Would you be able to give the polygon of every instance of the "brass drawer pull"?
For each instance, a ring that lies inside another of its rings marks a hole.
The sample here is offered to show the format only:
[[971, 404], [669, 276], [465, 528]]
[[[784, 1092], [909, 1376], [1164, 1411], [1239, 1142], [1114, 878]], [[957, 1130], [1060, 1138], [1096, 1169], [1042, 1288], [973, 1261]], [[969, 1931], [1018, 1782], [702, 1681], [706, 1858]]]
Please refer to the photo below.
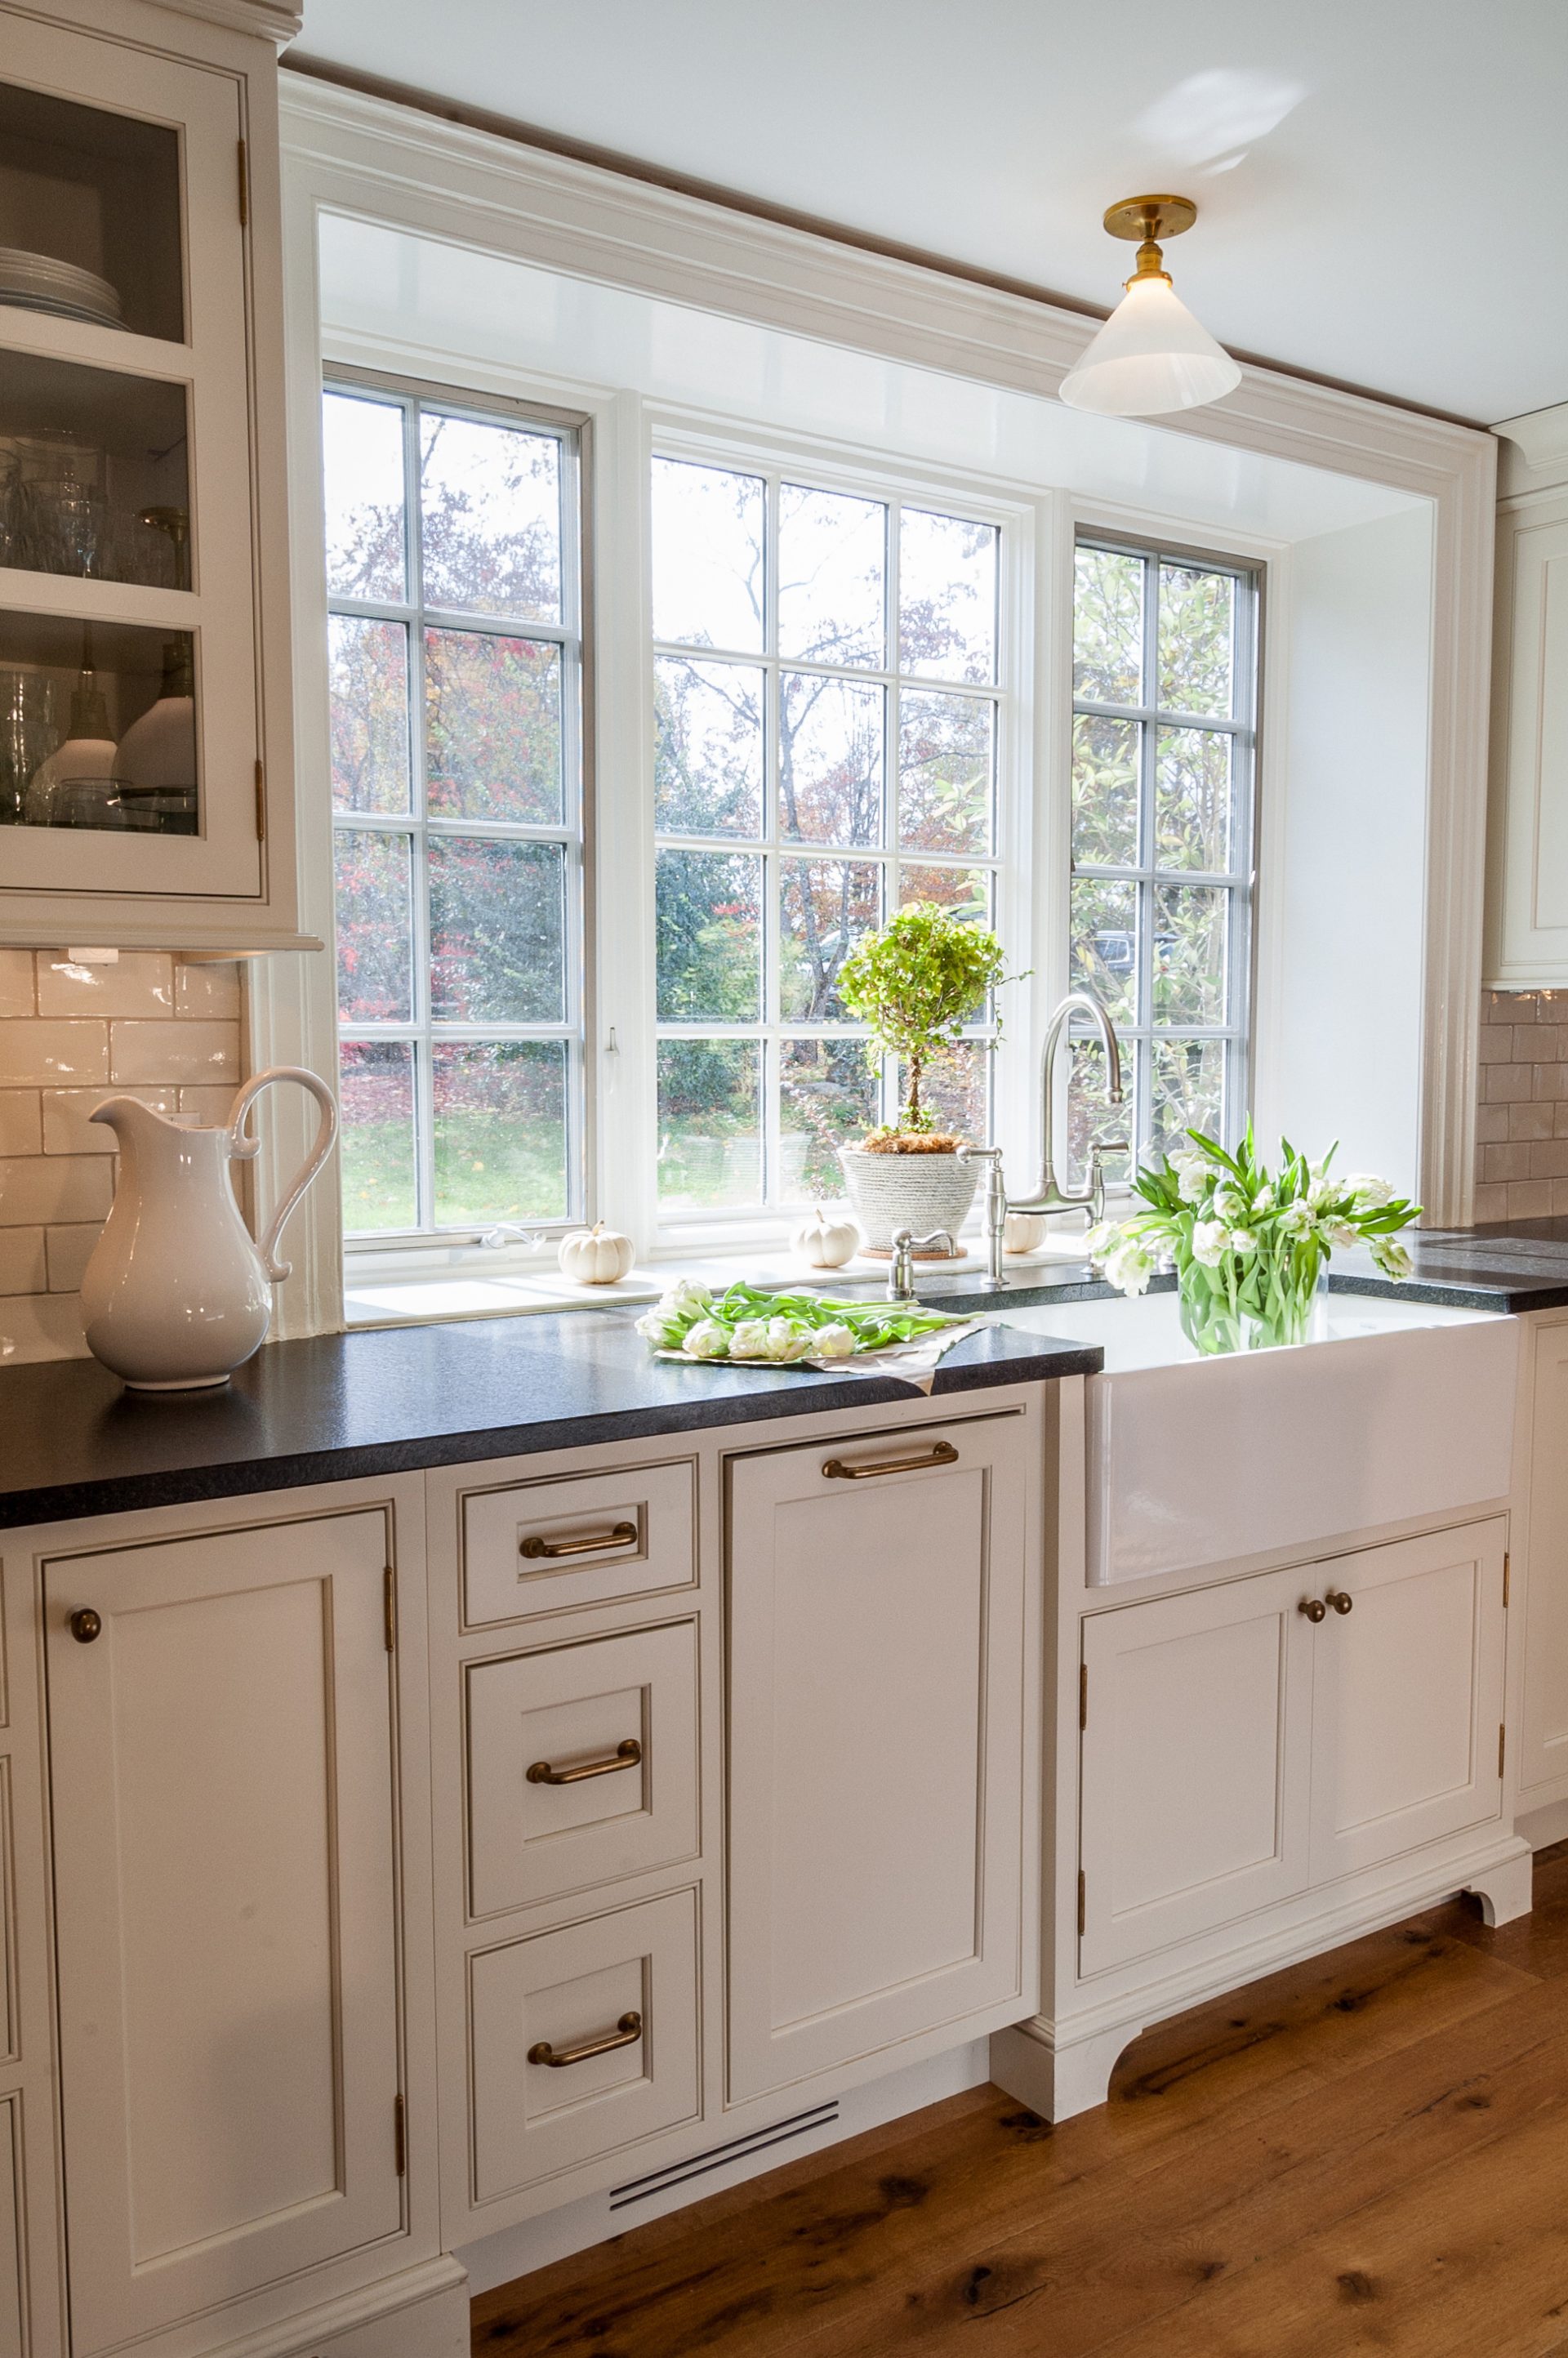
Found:
[[554, 1786], [566, 1786], [624, 1769], [639, 1764], [643, 1758], [643, 1747], [638, 1739], [626, 1739], [619, 1745], [614, 1755], [565, 1769], [557, 1769], [548, 1761], [539, 1760], [530, 1765], [526, 1772], [526, 1781]]
[[852, 1465], [836, 1457], [823, 1462], [822, 1472], [826, 1477], [856, 1480], [957, 1463], [959, 1453], [950, 1443], [941, 1439], [925, 1455]]
[[520, 1542], [520, 1552], [526, 1560], [557, 1559], [634, 1544], [640, 1536], [636, 1522], [622, 1520], [617, 1522], [608, 1531], [572, 1540], [548, 1541], [537, 1536], [530, 1536]]
[[1326, 1603], [1338, 1615], [1347, 1615], [1353, 1610], [1354, 1599], [1348, 1593], [1330, 1589], [1326, 1595]]
[[640, 2012], [631, 2009], [619, 2018], [615, 2031], [557, 2051], [548, 2041], [536, 2042], [527, 2052], [527, 2062], [557, 2069], [568, 2066], [634, 2043], [643, 2034], [643, 2018]]
[[1316, 1598], [1303, 1598], [1298, 1602], [1297, 1611], [1314, 1624], [1320, 1624], [1326, 1617], [1327, 1607], [1323, 1600]]

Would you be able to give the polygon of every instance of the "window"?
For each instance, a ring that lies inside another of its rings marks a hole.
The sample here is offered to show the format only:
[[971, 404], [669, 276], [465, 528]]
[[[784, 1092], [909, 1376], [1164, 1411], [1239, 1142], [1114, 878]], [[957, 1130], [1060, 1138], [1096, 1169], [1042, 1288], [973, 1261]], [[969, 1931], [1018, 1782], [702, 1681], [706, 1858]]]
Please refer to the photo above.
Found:
[[[1086, 537], [1076, 548], [1074, 636], [1071, 956], [1073, 980], [1097, 993], [1120, 1037], [1131, 1100], [1130, 1134], [1140, 1163], [1173, 1149], [1190, 1126], [1233, 1141], [1247, 1110], [1257, 620], [1257, 576], [1239, 566]], [[1093, 1137], [1128, 1125], [1105, 1108], [1103, 1048], [1088, 1038], [1075, 1041], [1068, 1109], [1074, 1162], [1081, 1167]], [[1127, 1176], [1126, 1156], [1107, 1159], [1107, 1176]]]
[[584, 1204], [581, 663], [577, 437], [569, 428], [520, 415], [347, 384], [328, 387], [323, 403], [344, 1218], [350, 1235], [459, 1234], [512, 1222], [557, 1224], [580, 1217]]
[[[1000, 527], [938, 505], [816, 484], [793, 474], [658, 456], [652, 477], [659, 1201], [671, 1218], [798, 1204], [817, 1189], [840, 1195], [838, 1144], [892, 1113], [897, 1075], [869, 1060], [864, 1032], [849, 1022], [834, 986], [848, 950], [897, 906], [927, 900], [990, 923], [997, 881], [999, 748], [1006, 717], [999, 633]], [[933, 1092], [937, 1109], [978, 1138], [989, 1134], [989, 1025], [982, 1019], [953, 1053]]]

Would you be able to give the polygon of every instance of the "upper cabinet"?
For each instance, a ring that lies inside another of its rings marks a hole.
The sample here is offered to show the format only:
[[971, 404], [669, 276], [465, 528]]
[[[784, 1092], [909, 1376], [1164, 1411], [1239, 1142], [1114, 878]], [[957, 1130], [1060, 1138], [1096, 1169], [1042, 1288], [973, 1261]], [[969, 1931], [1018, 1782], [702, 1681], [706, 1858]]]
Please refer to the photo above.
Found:
[[1568, 986], [1568, 406], [1510, 422], [1502, 428], [1497, 589], [1487, 910], [1485, 980], [1492, 988], [1514, 990]]
[[58, 0], [47, 17], [0, 3], [0, 944], [93, 943], [243, 949], [296, 944], [276, 126], [276, 9], [214, 5], [211, 23], [197, 0]]

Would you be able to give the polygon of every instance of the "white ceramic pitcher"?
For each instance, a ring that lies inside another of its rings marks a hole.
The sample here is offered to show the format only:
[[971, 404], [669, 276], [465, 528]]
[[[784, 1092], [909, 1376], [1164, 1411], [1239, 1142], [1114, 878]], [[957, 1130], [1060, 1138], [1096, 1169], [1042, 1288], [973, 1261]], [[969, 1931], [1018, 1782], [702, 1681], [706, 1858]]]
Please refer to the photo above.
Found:
[[[88, 1346], [102, 1362], [136, 1390], [188, 1390], [221, 1386], [264, 1342], [271, 1321], [274, 1287], [291, 1273], [275, 1253], [282, 1228], [331, 1151], [338, 1120], [333, 1098], [320, 1077], [304, 1068], [279, 1066], [254, 1075], [237, 1093], [226, 1128], [181, 1126], [127, 1094], [106, 1098], [88, 1118], [111, 1127], [118, 1142], [119, 1166], [112, 1209], [82, 1278], [81, 1294]], [[316, 1098], [322, 1115], [311, 1151], [288, 1185], [258, 1247], [244, 1225], [231, 1183], [229, 1164], [256, 1156], [261, 1140], [245, 1130], [246, 1116], [262, 1090], [280, 1080], [297, 1081]]]

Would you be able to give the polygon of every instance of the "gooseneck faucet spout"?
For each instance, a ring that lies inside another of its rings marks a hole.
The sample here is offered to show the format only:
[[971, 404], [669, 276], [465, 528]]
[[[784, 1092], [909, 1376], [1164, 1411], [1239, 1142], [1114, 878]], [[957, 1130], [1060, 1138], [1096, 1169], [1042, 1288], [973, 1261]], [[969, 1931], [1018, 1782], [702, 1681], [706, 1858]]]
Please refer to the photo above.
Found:
[[1066, 995], [1054, 1011], [1047, 1024], [1041, 1066], [1041, 1176], [1026, 1197], [1008, 1196], [999, 1149], [960, 1149], [962, 1154], [986, 1163], [985, 1224], [989, 1280], [1001, 1284], [1006, 1218], [1010, 1210], [1036, 1217], [1087, 1207], [1097, 1224], [1104, 1212], [1103, 1156], [1126, 1145], [1126, 1140], [1099, 1139], [1090, 1143], [1090, 1184], [1082, 1192], [1065, 1192], [1056, 1178], [1054, 1138], [1054, 1072], [1057, 1051], [1075, 1014], [1081, 1014], [1096, 1026], [1105, 1051], [1108, 1101], [1117, 1107], [1123, 1102], [1120, 1053], [1114, 1027], [1105, 1008], [1093, 994], [1081, 989]]

